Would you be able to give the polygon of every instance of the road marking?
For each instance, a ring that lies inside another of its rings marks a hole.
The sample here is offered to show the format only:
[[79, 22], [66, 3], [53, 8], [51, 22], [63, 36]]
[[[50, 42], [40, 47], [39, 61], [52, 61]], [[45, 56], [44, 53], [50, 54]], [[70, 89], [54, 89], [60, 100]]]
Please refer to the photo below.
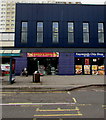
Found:
[[103, 108], [106, 109], [106, 105], [102, 105]]
[[74, 100], [74, 103], [77, 103], [77, 100], [75, 98], [71, 98]]
[[7, 92], [3, 91], [5, 92], [0, 92], [1, 93], [6, 93], [4, 94], [13, 93], [66, 93], [66, 91], [48, 91], [36, 92], [38, 91], [32, 92], [25, 92], [19, 91], [21, 92], [18, 91], [14, 92], [16, 91], [12, 92]]
[[55, 109], [46, 109], [48, 110], [44, 109], [38, 109], [37, 107], [36, 111], [42, 112], [49, 111], [47, 112], [52, 111], [79, 111], [79, 109], [57, 109], [59, 108]]
[[82, 114], [47, 114], [49, 115], [45, 114], [47, 115], [41, 114], [39, 115], [34, 115], [34, 117], [49, 117], [56, 116], [54, 117], [59, 116], [82, 116]]
[[76, 106], [91, 106], [93, 104], [79, 104]]
[[72, 93], [68, 92], [66, 92], [70, 95]]
[[106, 107], [106, 105], [102, 105], [102, 107]]
[[41, 107], [43, 105], [19, 105], [22, 107], [36, 107], [34, 106], [38, 107]]
[[33, 120], [38, 120], [35, 118], [33, 118]]
[[78, 114], [82, 114], [81, 113], [78, 107], [75, 108], [78, 109]]
[[1, 106], [9, 106], [14, 105], [12, 106], [16, 105], [14, 106], [23, 105], [74, 105], [76, 103], [3, 103], [1, 104], [0, 105]]

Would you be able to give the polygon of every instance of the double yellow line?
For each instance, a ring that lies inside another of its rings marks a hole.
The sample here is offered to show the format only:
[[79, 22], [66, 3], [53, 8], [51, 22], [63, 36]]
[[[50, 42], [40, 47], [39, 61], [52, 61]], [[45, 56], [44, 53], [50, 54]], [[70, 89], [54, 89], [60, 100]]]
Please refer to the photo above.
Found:
[[[50, 117], [63, 116], [82, 116], [82, 115], [78, 107], [75, 107], [75, 109], [63, 109], [59, 108], [55, 109], [41, 109], [37, 108], [36, 111], [39, 112], [55, 112], [53, 111], [57, 112], [61, 111], [59, 112], [64, 111], [64, 112], [71, 111], [76, 111], [78, 113], [76, 114], [44, 114], [34, 115], [34, 117]], [[76, 102], [77, 104], [77, 100], [74, 98], [72, 98], [75, 104]]]

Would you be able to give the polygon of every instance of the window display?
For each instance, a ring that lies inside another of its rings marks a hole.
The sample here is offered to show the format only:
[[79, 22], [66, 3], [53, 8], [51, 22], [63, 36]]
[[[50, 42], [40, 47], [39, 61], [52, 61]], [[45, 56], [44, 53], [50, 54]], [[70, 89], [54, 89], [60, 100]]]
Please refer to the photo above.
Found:
[[84, 74], [90, 74], [90, 65], [84, 65]]
[[100, 65], [102, 66], [98, 66], [98, 74], [100, 75], [104, 75], [105, 73], [104, 65]]
[[90, 54], [86, 53], [83, 53], [79, 54], [81, 53], [77, 53], [74, 55], [79, 57], [75, 57], [75, 72], [76, 74], [91, 75], [104, 75], [105, 74], [104, 61], [104, 54], [102, 53], [88, 53]]
[[82, 65], [76, 65], [75, 67], [76, 71], [76, 74], [82, 74]]
[[97, 75], [98, 73], [98, 65], [92, 65], [92, 75]]

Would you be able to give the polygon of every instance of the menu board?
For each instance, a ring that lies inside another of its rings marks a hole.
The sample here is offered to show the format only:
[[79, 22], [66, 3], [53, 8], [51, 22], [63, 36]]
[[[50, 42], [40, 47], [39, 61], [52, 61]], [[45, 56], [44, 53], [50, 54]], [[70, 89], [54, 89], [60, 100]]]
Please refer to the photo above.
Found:
[[98, 73], [98, 65], [92, 65], [92, 75], [97, 75]]
[[104, 75], [105, 73], [104, 65], [100, 65], [102, 66], [98, 66], [98, 74], [100, 75]]
[[82, 74], [82, 65], [76, 65], [75, 67], [76, 71], [76, 74]]
[[90, 65], [84, 65], [84, 74], [90, 74]]

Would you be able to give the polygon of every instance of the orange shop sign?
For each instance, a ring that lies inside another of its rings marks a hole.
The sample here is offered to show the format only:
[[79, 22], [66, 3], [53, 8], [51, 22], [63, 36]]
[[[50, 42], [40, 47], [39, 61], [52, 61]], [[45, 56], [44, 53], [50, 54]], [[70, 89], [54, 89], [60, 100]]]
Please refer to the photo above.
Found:
[[27, 53], [27, 57], [59, 57], [59, 52], [33, 52], [31, 53]]

